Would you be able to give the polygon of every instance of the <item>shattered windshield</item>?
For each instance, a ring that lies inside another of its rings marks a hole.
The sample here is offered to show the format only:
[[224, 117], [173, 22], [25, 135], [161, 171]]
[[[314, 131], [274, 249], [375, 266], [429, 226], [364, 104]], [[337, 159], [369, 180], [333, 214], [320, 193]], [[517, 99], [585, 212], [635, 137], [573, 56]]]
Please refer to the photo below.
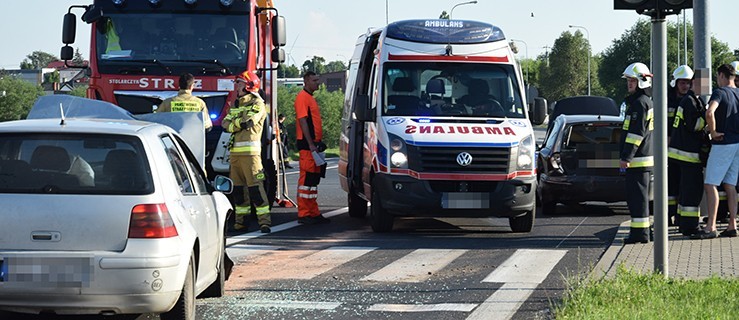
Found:
[[383, 115], [392, 116], [438, 116], [471, 117], [525, 118], [525, 110], [516, 79], [513, 66], [507, 65], [462, 63], [415, 62], [411, 63], [386, 63], [384, 67], [383, 84]]

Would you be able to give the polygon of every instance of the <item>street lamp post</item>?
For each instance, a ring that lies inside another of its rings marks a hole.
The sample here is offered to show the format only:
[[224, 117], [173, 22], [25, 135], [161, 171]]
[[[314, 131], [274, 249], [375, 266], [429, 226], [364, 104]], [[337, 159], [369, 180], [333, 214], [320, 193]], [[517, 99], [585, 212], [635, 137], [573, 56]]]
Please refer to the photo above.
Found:
[[455, 4], [450, 11], [449, 16], [449, 20], [453, 19], [452, 18], [453, 11], [457, 6], [473, 4], [477, 4], [477, 1], [475, 0], [471, 1]]
[[528, 68], [529, 70], [528, 57], [528, 46], [526, 42], [522, 40], [514, 39], [510, 39], [511, 41], [523, 43], [525, 47], [525, 58], [527, 61], [527, 65], [525, 71], [525, 80], [527, 87], [529, 83], [529, 81], [528, 77], [529, 73]]
[[577, 28], [585, 30], [586, 34], [587, 34], [588, 46], [588, 96], [592, 95], [591, 94], [591, 79], [590, 62], [592, 54], [591, 51], [591, 45], [590, 40], [589, 33], [588, 29], [582, 26], [574, 25], [569, 25], [570, 28]]

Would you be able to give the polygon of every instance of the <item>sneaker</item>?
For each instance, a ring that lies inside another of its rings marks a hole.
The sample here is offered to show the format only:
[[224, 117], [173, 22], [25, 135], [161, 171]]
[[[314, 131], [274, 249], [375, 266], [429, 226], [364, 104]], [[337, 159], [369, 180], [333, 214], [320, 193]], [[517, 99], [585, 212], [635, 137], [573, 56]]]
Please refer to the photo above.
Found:
[[723, 231], [720, 234], [721, 237], [737, 237], [738, 235], [737, 230], [735, 229], [731, 230], [727, 229]]
[[708, 231], [705, 229], [701, 229], [700, 231], [690, 236], [690, 239], [711, 239], [716, 238], [718, 237], [718, 233], [716, 230], [712, 231]]
[[266, 225], [262, 225], [260, 228], [261, 233], [271, 233], [271, 229], [270, 227]]
[[323, 224], [330, 223], [330, 219], [325, 217], [323, 215], [319, 215], [315, 217], [312, 218], [316, 220], [316, 223], [321, 224]]

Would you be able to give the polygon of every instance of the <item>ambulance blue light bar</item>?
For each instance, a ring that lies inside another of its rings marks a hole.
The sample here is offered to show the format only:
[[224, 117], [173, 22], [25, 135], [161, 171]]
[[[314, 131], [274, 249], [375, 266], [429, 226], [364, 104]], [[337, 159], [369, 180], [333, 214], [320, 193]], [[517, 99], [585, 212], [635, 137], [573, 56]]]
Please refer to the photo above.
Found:
[[504, 40], [505, 37], [501, 29], [493, 25], [481, 22], [464, 20], [431, 19], [429, 20], [405, 20], [392, 23], [387, 26], [386, 34], [388, 38], [408, 41], [428, 43], [453, 44], [471, 44], [492, 42]]

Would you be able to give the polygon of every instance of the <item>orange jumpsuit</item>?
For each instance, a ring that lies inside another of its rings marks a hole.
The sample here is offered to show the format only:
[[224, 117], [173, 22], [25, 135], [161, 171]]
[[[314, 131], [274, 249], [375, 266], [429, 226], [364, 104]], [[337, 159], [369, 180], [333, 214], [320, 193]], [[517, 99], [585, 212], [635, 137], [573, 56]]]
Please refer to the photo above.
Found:
[[[317, 187], [322, 176], [322, 167], [316, 165], [307, 142], [305, 139], [310, 138], [314, 143], [321, 142], [323, 133], [322, 128], [322, 121], [318, 104], [311, 94], [302, 89], [298, 94], [295, 100], [296, 122], [296, 127], [297, 131], [296, 135], [300, 158], [299, 163], [300, 173], [297, 192], [298, 202], [298, 218], [316, 217], [320, 215], [317, 200], [318, 191]], [[312, 137], [304, 137], [299, 119], [306, 118]]]

